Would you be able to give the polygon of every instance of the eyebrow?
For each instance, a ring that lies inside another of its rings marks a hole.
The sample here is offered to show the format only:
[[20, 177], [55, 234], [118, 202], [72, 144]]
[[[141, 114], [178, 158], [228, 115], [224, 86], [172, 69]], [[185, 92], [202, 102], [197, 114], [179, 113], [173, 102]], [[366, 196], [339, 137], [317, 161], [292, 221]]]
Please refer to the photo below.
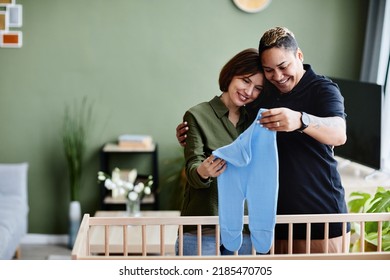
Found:
[[[284, 61], [275, 66], [278, 67], [279, 67], [288, 62], [286, 61]], [[264, 65], [261, 67], [266, 68], [273, 69], [273, 68], [269, 66], [264, 66]]]

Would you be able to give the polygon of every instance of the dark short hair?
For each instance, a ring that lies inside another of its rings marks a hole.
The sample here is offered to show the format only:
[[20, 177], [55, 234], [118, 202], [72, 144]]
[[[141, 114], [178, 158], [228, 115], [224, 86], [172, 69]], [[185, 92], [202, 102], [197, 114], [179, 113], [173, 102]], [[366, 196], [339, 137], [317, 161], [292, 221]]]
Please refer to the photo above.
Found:
[[246, 75], [251, 76], [262, 72], [258, 50], [253, 48], [249, 48], [242, 51], [237, 54], [226, 63], [223, 67], [220, 73], [219, 78], [219, 87], [222, 92], [226, 92], [234, 76], [242, 76]]
[[266, 50], [276, 47], [277, 48], [284, 48], [293, 51], [295, 54], [299, 47], [294, 35], [291, 31], [284, 27], [276, 27], [266, 31], [260, 39], [259, 46], [258, 50], [260, 55]]

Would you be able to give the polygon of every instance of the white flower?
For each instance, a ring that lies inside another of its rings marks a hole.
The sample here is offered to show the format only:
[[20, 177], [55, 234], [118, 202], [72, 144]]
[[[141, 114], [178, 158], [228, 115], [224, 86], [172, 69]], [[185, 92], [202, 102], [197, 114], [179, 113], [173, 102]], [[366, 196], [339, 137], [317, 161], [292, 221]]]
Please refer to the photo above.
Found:
[[133, 183], [129, 182], [124, 182], [124, 188], [128, 190], [128, 191], [132, 191], [134, 188], [134, 187]]
[[100, 171], [98, 173], [98, 180], [101, 181], [105, 181], [107, 178], [104, 172]]
[[113, 197], [125, 197], [129, 199], [134, 201], [138, 199], [142, 199], [143, 195], [149, 195], [152, 193], [151, 188], [153, 184], [153, 176], [148, 176], [148, 178], [145, 182], [139, 181], [136, 185], [135, 183], [137, 179], [137, 170], [135, 169], [130, 170], [127, 177], [127, 180], [123, 180], [121, 177], [121, 172], [119, 168], [115, 168], [112, 173], [111, 177], [105, 173], [101, 171], [98, 172], [98, 181], [103, 182], [105, 187], [110, 190]]
[[128, 195], [128, 199], [133, 201], [137, 200], [139, 195], [138, 193], [134, 191], [130, 191]]
[[119, 168], [115, 168], [112, 172], [112, 174], [111, 178], [113, 182], [119, 182], [121, 180], [120, 175], [120, 170]]
[[112, 180], [108, 178], [108, 179], [105, 180], [104, 184], [107, 189], [111, 190], [117, 187], [115, 183], [113, 182], [112, 181]]
[[146, 186], [144, 190], [145, 195], [150, 195], [151, 193], [151, 188], [148, 186]]
[[128, 182], [132, 183], [133, 184], [134, 184], [137, 177], [137, 170], [135, 169], [133, 169], [129, 171], [128, 176]]
[[134, 191], [138, 193], [141, 193], [144, 189], [144, 183], [141, 182], [139, 183], [138, 184], [134, 186]]

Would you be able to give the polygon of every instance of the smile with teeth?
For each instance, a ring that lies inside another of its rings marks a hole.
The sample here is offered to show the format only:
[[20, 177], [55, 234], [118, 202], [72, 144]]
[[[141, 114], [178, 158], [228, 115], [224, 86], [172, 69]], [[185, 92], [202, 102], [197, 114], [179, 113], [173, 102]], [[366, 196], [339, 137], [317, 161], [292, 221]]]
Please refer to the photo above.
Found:
[[245, 101], [249, 99], [249, 98], [241, 94], [238, 94], [238, 95], [242, 101]]
[[282, 85], [286, 83], [288, 82], [286, 81], [290, 80], [288, 78], [280, 81], [276, 81], [278, 85], [279, 84]]

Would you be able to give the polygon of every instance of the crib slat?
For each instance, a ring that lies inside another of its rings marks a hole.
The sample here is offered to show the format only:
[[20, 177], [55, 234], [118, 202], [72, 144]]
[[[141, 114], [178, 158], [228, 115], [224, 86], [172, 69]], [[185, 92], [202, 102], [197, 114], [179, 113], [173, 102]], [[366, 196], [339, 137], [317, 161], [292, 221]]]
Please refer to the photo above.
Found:
[[202, 254], [202, 227], [199, 223], [197, 226], [197, 248], [198, 256], [201, 256]]
[[146, 256], [147, 255], [146, 242], [147, 244], [146, 237], [146, 225], [142, 225], [142, 256]]
[[324, 249], [325, 253], [329, 253], [329, 222], [327, 222], [325, 223], [324, 234], [325, 250]]
[[293, 254], [293, 223], [289, 223], [288, 226], [288, 254]]
[[165, 254], [165, 225], [160, 225], [160, 255], [164, 256]]
[[377, 251], [380, 252], [382, 251], [382, 221], [378, 221], [378, 228], [377, 245]]
[[342, 252], [345, 253], [347, 252], [348, 248], [348, 244], [346, 242], [347, 227], [347, 223], [345, 222], [343, 222], [342, 225]]
[[216, 256], [219, 256], [220, 254], [220, 227], [219, 225], [215, 225], [215, 231], [216, 247]]
[[311, 223], [307, 223], [306, 228], [306, 254], [310, 254], [311, 250]]
[[105, 249], [105, 256], [109, 256], [109, 230], [110, 226], [107, 225], [104, 227], [105, 231], [105, 239], [104, 241], [105, 247], [104, 251]]
[[361, 222], [360, 225], [360, 252], [365, 252], [365, 222]]
[[183, 256], [183, 225], [179, 225], [179, 234], [178, 238], [179, 246], [179, 256]]
[[128, 228], [125, 224], [123, 227], [123, 255], [126, 256], [128, 255], [128, 233], [127, 228]]

